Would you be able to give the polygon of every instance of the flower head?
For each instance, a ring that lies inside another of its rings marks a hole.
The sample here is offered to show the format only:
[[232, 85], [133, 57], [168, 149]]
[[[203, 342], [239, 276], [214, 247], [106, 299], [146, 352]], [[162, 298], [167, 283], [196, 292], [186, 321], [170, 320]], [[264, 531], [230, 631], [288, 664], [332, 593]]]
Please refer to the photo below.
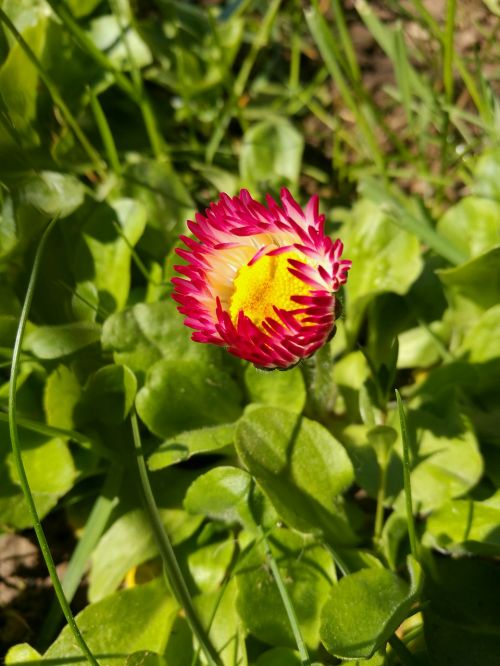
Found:
[[343, 246], [340, 240], [333, 241], [324, 234], [324, 216], [319, 214], [317, 196], [313, 196], [303, 211], [287, 189], [282, 189], [280, 206], [267, 194], [265, 206], [253, 199], [247, 190], [232, 198], [222, 193], [218, 202], [210, 204], [204, 215], [196, 214], [196, 222], [188, 221], [188, 227], [197, 240], [184, 236], [180, 237], [187, 247], [176, 251], [188, 264], [174, 267], [183, 277], [175, 277], [173, 298], [179, 303], [178, 309], [185, 317], [185, 324], [194, 329], [193, 340], [227, 347], [228, 351], [263, 368], [287, 368], [309, 356], [327, 341], [334, 330], [336, 306], [335, 293], [346, 280], [351, 261], [341, 259]]

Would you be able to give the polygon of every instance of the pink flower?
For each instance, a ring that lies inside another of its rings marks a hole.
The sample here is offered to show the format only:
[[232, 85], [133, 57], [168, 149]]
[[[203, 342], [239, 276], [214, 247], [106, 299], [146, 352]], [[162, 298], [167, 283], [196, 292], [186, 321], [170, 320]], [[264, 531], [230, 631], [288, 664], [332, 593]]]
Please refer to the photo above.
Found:
[[177, 254], [188, 262], [174, 268], [185, 277], [175, 277], [173, 298], [179, 303], [178, 309], [185, 317], [185, 324], [194, 329], [192, 340], [225, 346], [230, 353], [266, 369], [287, 368], [313, 353], [334, 333], [336, 305], [335, 293], [346, 280], [351, 261], [341, 259], [343, 246], [340, 240], [333, 241], [324, 234], [324, 215], [319, 214], [317, 196], [313, 196], [303, 211], [287, 189], [281, 190], [281, 207], [267, 194], [265, 206], [253, 199], [247, 190], [232, 198], [223, 193], [217, 203], [211, 203], [204, 216], [198, 213], [195, 222], [189, 221], [187, 225], [197, 240], [184, 236], [180, 237], [188, 248], [177, 249]]

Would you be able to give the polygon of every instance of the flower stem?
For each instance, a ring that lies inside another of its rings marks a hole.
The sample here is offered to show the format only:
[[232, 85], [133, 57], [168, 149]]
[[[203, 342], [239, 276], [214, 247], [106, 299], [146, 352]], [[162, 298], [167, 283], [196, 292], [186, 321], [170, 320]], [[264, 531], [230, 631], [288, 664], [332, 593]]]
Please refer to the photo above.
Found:
[[9, 426], [13, 456], [22, 490], [26, 500], [36, 535], [60, 605], [70, 629], [77, 643], [88, 662], [94, 666], [99, 666], [78, 628], [64, 593], [40, 520], [30, 488], [23, 462], [17, 426], [16, 410], [17, 402], [17, 381], [20, 355], [25, 329], [32, 300], [41, 260], [48, 236], [58, 218], [54, 218], [47, 226], [43, 233], [36, 252], [25, 298], [18, 326], [13, 350], [10, 382], [9, 387]]
[[410, 473], [409, 439], [408, 434], [406, 417], [402, 400], [399, 391], [395, 388], [396, 397], [400, 420], [403, 446], [403, 464], [404, 486], [406, 506], [407, 522], [410, 544], [411, 552], [414, 558], [418, 561], [418, 544], [416, 536], [415, 521], [414, 522]]
[[376, 544], [379, 544], [381, 538], [383, 527], [385, 491], [387, 472], [387, 460], [382, 460], [380, 466], [380, 475], [379, 486], [377, 494], [377, 499], [374, 532], [374, 540]]
[[131, 422], [134, 446], [144, 505], [163, 562], [166, 575], [176, 599], [185, 612], [186, 618], [210, 666], [221, 666], [221, 661], [216, 650], [212, 644], [198, 616], [174, 552], [172, 545], [163, 525], [154, 497], [149, 480], [141, 442], [137, 416], [134, 408], [131, 413]]

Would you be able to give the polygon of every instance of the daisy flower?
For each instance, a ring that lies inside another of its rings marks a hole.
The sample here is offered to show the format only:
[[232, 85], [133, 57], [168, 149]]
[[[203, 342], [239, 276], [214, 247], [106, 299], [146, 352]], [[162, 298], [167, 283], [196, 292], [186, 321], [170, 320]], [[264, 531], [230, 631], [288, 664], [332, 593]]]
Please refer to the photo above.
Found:
[[196, 214], [195, 221], [188, 221], [188, 226], [194, 237], [180, 236], [186, 247], [177, 250], [178, 255], [188, 263], [174, 267], [181, 276], [171, 279], [175, 286], [173, 297], [178, 303], [178, 309], [185, 317], [185, 325], [194, 329], [192, 340], [226, 347], [230, 353], [266, 369], [287, 369], [312, 354], [333, 335], [338, 304], [335, 294], [346, 281], [351, 261], [341, 258], [343, 247], [341, 240], [332, 241], [324, 232], [324, 215], [319, 214], [318, 196], [313, 196], [303, 210], [287, 189], [281, 189], [281, 206], [268, 194], [265, 206], [254, 199], [244, 188], [238, 196], [232, 198], [225, 193], [202, 214]]

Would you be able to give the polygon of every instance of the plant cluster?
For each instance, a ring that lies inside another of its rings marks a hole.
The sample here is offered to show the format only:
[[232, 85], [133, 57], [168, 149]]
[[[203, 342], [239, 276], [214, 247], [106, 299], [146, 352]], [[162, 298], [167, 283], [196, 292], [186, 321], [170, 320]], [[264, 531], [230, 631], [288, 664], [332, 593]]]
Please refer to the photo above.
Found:
[[[500, 124], [495, 75], [488, 68], [495, 57], [498, 2], [472, 3], [470, 17], [456, 0], [443, 1], [440, 15], [420, 0], [403, 3], [232, 0], [224, 3], [168, 0], [2, 0], [0, 14], [0, 549], [11, 533], [32, 535], [34, 508], [42, 522], [34, 525], [51, 573], [56, 574], [42, 529], [55, 521], [77, 538], [51, 607], [43, 608], [19, 641], [11, 641], [0, 623], [7, 665], [97, 663], [101, 666], [315, 666], [350, 662], [370, 666], [492, 666], [500, 661], [500, 527]], [[259, 201], [287, 187], [302, 205], [318, 193], [327, 235], [341, 240], [352, 266], [338, 296], [343, 306], [334, 337], [309, 358], [284, 371], [265, 371], [215, 345], [194, 342], [171, 295], [186, 223], [224, 192], [234, 197], [243, 186]], [[387, 77], [374, 84], [371, 75], [382, 68]], [[86, 593], [84, 607], [74, 601], [77, 591]]]

